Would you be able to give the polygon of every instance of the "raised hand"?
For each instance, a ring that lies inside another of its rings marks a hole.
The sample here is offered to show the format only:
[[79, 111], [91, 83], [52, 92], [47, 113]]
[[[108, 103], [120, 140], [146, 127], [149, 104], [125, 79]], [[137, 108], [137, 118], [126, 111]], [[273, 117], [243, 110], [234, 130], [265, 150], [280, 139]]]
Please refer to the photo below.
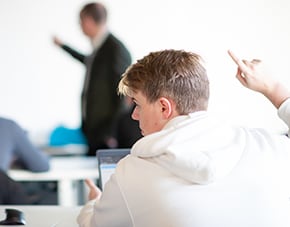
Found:
[[250, 89], [261, 93], [269, 99], [277, 109], [281, 105], [283, 101], [290, 97], [290, 93], [283, 84], [278, 81], [273, 78], [275, 77], [270, 77], [262, 64], [261, 60], [255, 59], [250, 61], [244, 60], [240, 60], [233, 52], [229, 50], [228, 53], [232, 59], [238, 66], [236, 76], [242, 85]]
[[55, 35], [53, 38], [54, 45], [55, 43], [58, 47], [59, 46], [63, 45], [62, 41], [57, 37]]

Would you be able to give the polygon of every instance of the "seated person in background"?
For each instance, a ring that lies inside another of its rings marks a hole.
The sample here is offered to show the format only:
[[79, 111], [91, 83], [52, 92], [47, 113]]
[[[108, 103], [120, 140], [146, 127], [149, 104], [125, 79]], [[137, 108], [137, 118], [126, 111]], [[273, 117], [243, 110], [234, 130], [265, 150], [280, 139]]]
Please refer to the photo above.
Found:
[[[78, 218], [79, 225], [83, 227], [104, 226], [169, 227], [278, 227], [290, 227], [289, 185], [290, 177], [290, 141], [288, 137], [280, 135], [274, 135], [262, 129], [250, 129], [242, 127], [232, 127], [216, 116], [212, 116], [207, 110], [209, 95], [209, 83], [205, 66], [200, 56], [189, 52], [174, 50], [166, 50], [151, 53], [127, 69], [119, 84], [119, 92], [133, 98], [136, 105], [132, 115], [133, 119], [138, 120], [143, 137], [134, 144], [129, 155], [119, 162], [115, 171], [105, 186], [102, 193], [91, 181], [87, 180], [90, 190], [88, 203], [83, 207]], [[279, 83], [260, 73], [260, 61], [241, 61], [229, 52], [234, 61], [238, 66], [237, 78], [247, 87], [263, 94], [278, 108], [279, 115], [289, 126], [290, 112], [290, 92]]]
[[22, 185], [17, 182], [13, 181], [10, 177], [8, 177], [4, 171], [0, 170], [0, 186], [1, 184], [0, 191], [0, 203], [1, 205], [6, 204], [4, 205], [15, 204], [17, 205], [30, 204], [30, 201], [31, 202], [28, 196], [24, 190], [22, 186]]
[[31, 142], [28, 137], [27, 133], [15, 122], [9, 119], [0, 118], [0, 170], [6, 171], [12, 167], [22, 168], [30, 171], [37, 172], [43, 172], [49, 170], [49, 157], [43, 152], [35, 147]]

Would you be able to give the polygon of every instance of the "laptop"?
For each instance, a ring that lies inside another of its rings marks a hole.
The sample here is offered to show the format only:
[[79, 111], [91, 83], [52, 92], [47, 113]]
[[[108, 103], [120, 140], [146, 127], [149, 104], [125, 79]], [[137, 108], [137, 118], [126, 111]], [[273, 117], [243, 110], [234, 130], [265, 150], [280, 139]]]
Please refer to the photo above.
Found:
[[130, 149], [128, 148], [121, 148], [119, 149], [98, 149], [96, 153], [97, 158], [98, 162], [99, 178], [99, 182], [98, 186], [99, 186], [102, 191], [103, 189], [105, 184], [110, 178], [110, 177], [114, 172], [118, 162], [123, 158], [129, 154], [130, 154]]

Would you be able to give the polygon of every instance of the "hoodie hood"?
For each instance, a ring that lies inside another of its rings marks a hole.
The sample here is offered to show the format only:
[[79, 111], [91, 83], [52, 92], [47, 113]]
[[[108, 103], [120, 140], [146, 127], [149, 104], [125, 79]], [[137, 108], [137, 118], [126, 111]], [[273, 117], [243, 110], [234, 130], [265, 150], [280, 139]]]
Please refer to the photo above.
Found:
[[245, 147], [245, 134], [243, 128], [234, 128], [224, 124], [218, 119], [211, 118], [206, 111], [203, 111], [177, 117], [168, 122], [162, 130], [144, 137], [135, 143], [131, 150], [131, 154], [158, 164], [174, 174], [190, 182], [200, 184], [207, 184], [212, 182], [229, 174], [236, 165], [240, 159]]

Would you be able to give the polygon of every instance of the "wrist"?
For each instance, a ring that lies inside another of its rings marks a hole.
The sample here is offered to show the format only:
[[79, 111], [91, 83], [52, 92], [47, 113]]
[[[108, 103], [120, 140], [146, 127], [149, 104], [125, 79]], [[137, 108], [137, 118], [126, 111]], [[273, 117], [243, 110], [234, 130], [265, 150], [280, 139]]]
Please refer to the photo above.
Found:
[[271, 81], [269, 82], [264, 84], [264, 86], [262, 90], [261, 91], [261, 92], [264, 96], [269, 97], [273, 96], [278, 89], [279, 91], [279, 87], [282, 85], [278, 82], [276, 81]]
[[263, 94], [269, 99], [276, 108], [279, 108], [280, 106], [286, 99], [290, 97], [290, 93], [288, 89], [281, 83], [277, 82], [274, 82]]

